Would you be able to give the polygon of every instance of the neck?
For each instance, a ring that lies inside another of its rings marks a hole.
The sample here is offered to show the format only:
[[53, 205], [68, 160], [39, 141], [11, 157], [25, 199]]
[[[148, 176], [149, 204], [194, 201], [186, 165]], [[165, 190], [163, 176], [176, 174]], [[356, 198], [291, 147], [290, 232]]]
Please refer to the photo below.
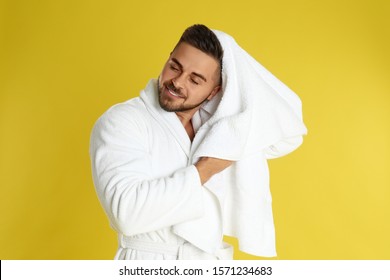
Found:
[[197, 110], [192, 110], [190, 111], [176, 112], [176, 114], [181, 122], [187, 133], [191, 141], [192, 141], [195, 135], [191, 120], [193, 116]]
[[194, 114], [188, 114], [184, 112], [176, 112], [176, 114], [180, 120], [184, 127], [190, 123], [191, 123], [191, 120]]

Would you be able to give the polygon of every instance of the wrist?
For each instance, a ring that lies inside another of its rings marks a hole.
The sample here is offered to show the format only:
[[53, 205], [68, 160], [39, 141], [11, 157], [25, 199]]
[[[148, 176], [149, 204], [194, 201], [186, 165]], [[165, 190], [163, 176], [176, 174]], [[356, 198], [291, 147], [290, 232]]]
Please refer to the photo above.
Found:
[[201, 182], [202, 185], [209, 180], [210, 177], [212, 176], [211, 171], [208, 167], [206, 163], [205, 165], [206, 158], [202, 158], [202, 160], [201, 160], [195, 164], [196, 169], [197, 168]]

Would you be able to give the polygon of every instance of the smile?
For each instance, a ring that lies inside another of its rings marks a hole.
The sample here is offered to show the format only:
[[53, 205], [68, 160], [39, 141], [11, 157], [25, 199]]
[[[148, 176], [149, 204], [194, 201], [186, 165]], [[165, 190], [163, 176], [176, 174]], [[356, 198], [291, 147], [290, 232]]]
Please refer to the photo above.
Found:
[[167, 86], [165, 87], [167, 92], [171, 95], [177, 98], [184, 98], [184, 97], [176, 93]]

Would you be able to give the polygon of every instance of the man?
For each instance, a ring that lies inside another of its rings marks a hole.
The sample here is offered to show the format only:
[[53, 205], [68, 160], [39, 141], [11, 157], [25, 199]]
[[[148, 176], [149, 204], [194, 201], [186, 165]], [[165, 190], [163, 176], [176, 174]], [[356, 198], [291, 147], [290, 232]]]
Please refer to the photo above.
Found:
[[[202, 185], [213, 175], [221, 171], [230, 165], [231, 161], [204, 157], [194, 165], [188, 165], [188, 153], [196, 132], [191, 120], [203, 103], [214, 98], [221, 90], [221, 64], [223, 53], [221, 45], [213, 32], [203, 25], [196, 25], [186, 31], [172, 52], [162, 71], [157, 85], [153, 83], [148, 86], [158, 88], [158, 103], [165, 112], [161, 112], [174, 128], [174, 132], [165, 126], [160, 119], [149, 112], [139, 97], [113, 107], [98, 120], [93, 131], [91, 143], [91, 154], [95, 185], [101, 202], [110, 219], [112, 227], [119, 233], [120, 245], [115, 259], [177, 259], [180, 248], [186, 241], [171, 231], [171, 225], [199, 217], [202, 213]], [[202, 257], [213, 259], [218, 257], [197, 250], [197, 258]], [[170, 244], [171, 248], [164, 250], [161, 245]], [[140, 242], [136, 244], [133, 240], [145, 242], [145, 246]]]
[[[232, 248], [222, 241], [223, 234], [238, 236], [245, 252], [271, 256], [275, 254], [271, 202], [267, 179], [266, 158], [279, 156], [287, 153], [299, 146], [305, 129], [299, 116], [299, 102], [284, 88], [268, 97], [272, 89], [262, 76], [265, 72], [257, 64], [252, 72], [252, 59], [229, 38], [224, 34], [212, 31], [203, 25], [193, 25], [185, 31], [170, 55], [157, 81], [151, 80], [140, 96], [112, 107], [97, 121], [92, 133], [90, 150], [94, 183], [101, 203], [119, 237], [119, 246], [115, 259], [232, 259]], [[292, 97], [290, 103], [296, 102], [297, 116], [279, 100], [281, 92], [284, 99]], [[261, 94], [252, 94], [252, 88], [261, 89]], [[224, 41], [224, 49], [220, 41]]]

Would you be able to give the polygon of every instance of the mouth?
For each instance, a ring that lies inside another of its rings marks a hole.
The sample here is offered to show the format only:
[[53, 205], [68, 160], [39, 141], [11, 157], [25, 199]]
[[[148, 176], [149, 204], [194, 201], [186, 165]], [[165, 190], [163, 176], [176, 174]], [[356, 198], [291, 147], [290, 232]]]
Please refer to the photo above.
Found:
[[170, 95], [176, 98], [184, 98], [183, 96], [177, 93], [168, 86], [165, 86], [166, 92]]

